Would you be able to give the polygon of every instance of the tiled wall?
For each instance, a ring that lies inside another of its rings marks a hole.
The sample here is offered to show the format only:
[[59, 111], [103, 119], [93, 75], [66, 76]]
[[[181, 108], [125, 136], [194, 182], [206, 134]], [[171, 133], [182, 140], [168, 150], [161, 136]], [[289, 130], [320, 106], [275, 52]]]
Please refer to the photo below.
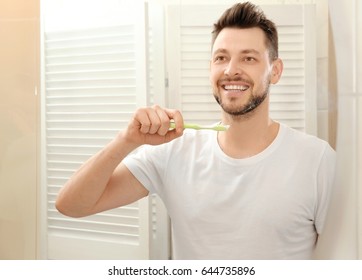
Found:
[[38, 121], [37, 117], [39, 111], [38, 98], [35, 94], [35, 89], [39, 83], [39, 0], [0, 0], [0, 36], [1, 40], [0, 49], [0, 259], [34, 259], [36, 255], [36, 237], [37, 169], [37, 137]]

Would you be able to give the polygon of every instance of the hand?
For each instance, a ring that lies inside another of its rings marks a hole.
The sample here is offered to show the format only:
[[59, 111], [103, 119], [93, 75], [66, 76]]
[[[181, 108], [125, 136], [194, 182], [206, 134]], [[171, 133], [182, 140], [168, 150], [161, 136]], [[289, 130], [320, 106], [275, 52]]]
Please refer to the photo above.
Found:
[[[166, 143], [182, 135], [183, 133], [183, 118], [181, 114], [178, 110], [168, 109], [156, 105], [152, 107], [141, 108], [136, 111], [125, 132], [125, 136], [127, 141], [131, 142], [137, 146], [143, 145], [144, 144], [157, 145]], [[170, 129], [170, 120], [174, 120], [176, 128], [171, 130]]]

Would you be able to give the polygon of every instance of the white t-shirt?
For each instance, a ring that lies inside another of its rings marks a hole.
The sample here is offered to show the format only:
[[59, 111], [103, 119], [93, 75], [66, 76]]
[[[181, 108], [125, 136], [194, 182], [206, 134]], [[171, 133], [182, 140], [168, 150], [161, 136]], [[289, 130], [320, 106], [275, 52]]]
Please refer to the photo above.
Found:
[[170, 216], [172, 224], [173, 259], [310, 259], [318, 236], [322, 230], [325, 219], [335, 172], [335, 151], [324, 141], [281, 124], [277, 137], [264, 151], [252, 157], [244, 159], [233, 159], [222, 152], [217, 141], [217, 133], [213, 131], [201, 131], [185, 130], [183, 136], [167, 144], [156, 146], [144, 146], [136, 153], [124, 159], [124, 163], [150, 193], [157, 193], [164, 202]]

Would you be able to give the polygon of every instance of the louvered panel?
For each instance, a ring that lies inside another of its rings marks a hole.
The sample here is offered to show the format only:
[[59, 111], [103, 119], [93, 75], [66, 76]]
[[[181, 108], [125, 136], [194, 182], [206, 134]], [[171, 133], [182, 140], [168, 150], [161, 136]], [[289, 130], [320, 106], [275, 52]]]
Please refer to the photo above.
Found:
[[[182, 110], [185, 120], [202, 124], [217, 121], [219, 118], [219, 109], [214, 100], [211, 93], [212, 93], [209, 83], [210, 38], [210, 27], [190, 26], [182, 26], [180, 35], [181, 41], [181, 45], [180, 49], [181, 53], [181, 67], [180, 71], [181, 75], [180, 80], [180, 92], [182, 96]], [[201, 98], [205, 102], [194, 102], [195, 98], [190, 99], [190, 96]]]
[[188, 87], [184, 87], [182, 88], [182, 92], [185, 96], [188, 95], [199, 95], [197, 96], [208, 94], [206, 95], [210, 95], [212, 91], [210, 86], [208, 85], [198, 85], [196, 86]]
[[[196, 77], [201, 77], [204, 79], [209, 79], [209, 72], [206, 68], [205, 70], [205, 64], [207, 63], [201, 63], [203, 64], [189, 66], [185, 64], [182, 64], [181, 76], [189, 78]], [[197, 68], [198, 65], [200, 69]]]
[[[127, 73], [125, 74], [120, 71], [118, 73], [114, 70], [112, 74], [110, 71], [104, 71], [100, 72], [67, 72], [70, 74], [65, 75], [54, 73], [52, 78], [49, 74], [47, 80], [47, 86], [52, 87], [78, 87], [85, 86], [89, 87], [106, 86], [120, 86], [134, 83], [134, 73]], [[53, 76], [57, 75], [57, 77]]]
[[298, 68], [294, 67], [294, 68], [289, 67], [288, 69], [287, 67], [288, 71], [289, 72], [285, 73], [284, 77], [303, 77], [304, 79], [304, 69], [302, 67]]
[[50, 158], [48, 161], [48, 169], [51, 170], [71, 170], [72, 172], [77, 169], [82, 162], [82, 161], [77, 158], [76, 161], [70, 161], [72, 160], [64, 161], [64, 159], [51, 160]]
[[108, 139], [112, 139], [116, 134], [119, 130], [118, 128], [110, 129], [94, 129], [90, 128], [84, 129], [54, 129], [48, 128], [47, 131], [47, 136], [50, 137], [61, 137], [78, 138], [87, 137], [91, 138], [96, 136], [93, 136], [97, 134], [99, 135], [100, 134]]
[[127, 45], [132, 45], [133, 43], [134, 25], [124, 25], [122, 26], [116, 26], [113, 31], [114, 32], [110, 31], [111, 26], [105, 28], [103, 33], [97, 32], [96, 29], [92, 29], [92, 34], [84, 34], [85, 29], [61, 32], [55, 32], [47, 36], [48, 48], [49, 51], [59, 49], [71, 49], [83, 47], [89, 50], [94, 46], [105, 45], [112, 45], [116, 44]]
[[[65, 183], [69, 178], [70, 177], [63, 177], [55, 176], [53, 177], [47, 176], [47, 186], [52, 186], [53, 188], [57, 188], [58, 192], [59, 192], [61, 185], [62, 187]], [[50, 200], [50, 203], [53, 207], [54, 203], [54, 200]], [[49, 193], [48, 194], [49, 196]]]
[[[46, 67], [48, 74], [51, 73], [64, 72], [66, 73], [70, 71], [87, 71], [90, 69], [98, 69], [98, 71], [104, 70], [123, 69], [127, 69], [128, 66], [135, 60], [117, 60], [113, 59], [113, 60], [106, 61], [108, 60], [100, 60], [96, 62], [75, 62], [63, 63], [62, 61], [58, 63], [47, 64]], [[133, 71], [135, 70], [133, 69], [129, 69]]]
[[92, 28], [86, 29], [77, 29], [62, 31], [58, 31], [52, 32], [47, 34], [47, 38], [51, 41], [70, 40], [76, 41], [79, 39], [89, 38], [91, 40], [87, 44], [94, 42], [95, 38], [112, 36], [113, 37], [117, 37], [122, 35], [133, 34], [129, 32], [129, 28], [133, 28], [133, 25], [127, 24], [122, 24], [124, 25], [119, 25], [99, 27]]
[[[104, 212], [104, 214], [97, 215], [93, 215], [87, 218], [88, 219], [82, 218], [77, 219], [77, 220], [84, 221], [88, 221], [86, 222], [92, 221], [102, 223], [102, 222], [110, 224], [118, 224], [136, 226], [138, 225], [138, 219], [134, 217], [137, 212], [137, 207], [135, 207], [133, 212], [129, 211], [125, 211], [124, 215], [121, 213], [114, 214], [109, 212]], [[60, 217], [63, 218], [59, 212], [54, 209], [49, 209], [48, 213], [49, 217], [54, 218]]]
[[90, 127], [90, 123], [91, 125], [92, 129], [99, 129], [97, 130], [106, 129], [111, 129], [117, 127], [122, 127], [127, 121], [114, 120], [112, 121], [77, 121], [75, 120], [71, 121], [59, 120], [57, 121], [49, 121], [48, 120], [47, 125], [52, 127], [52, 129], [87, 129]]
[[296, 59], [292, 58], [288, 59], [283, 58], [284, 67], [287, 69], [293, 69], [295, 68], [304, 69], [304, 60], [302, 59]]
[[120, 103], [120, 104], [129, 102], [130, 103], [135, 102], [136, 98], [137, 97], [129, 95], [127, 96], [106, 96], [108, 95], [100, 96], [68, 96], [64, 95], [62, 96], [58, 96], [48, 97], [46, 102], [50, 105], [65, 104], [74, 105], [78, 105], [80, 106], [90, 104], [109, 104]]
[[212, 94], [208, 90], [204, 91], [198, 90], [197, 93], [193, 94], [185, 94], [185, 92], [183, 97], [184, 103], [215, 103], [215, 100]]
[[[92, 155], [96, 153], [101, 147], [99, 146], [89, 146], [85, 143], [84, 145], [74, 146], [76, 145], [48, 145], [48, 149], [47, 149], [50, 154], [54, 154], [54, 155], [58, 154], [62, 154], [66, 155], [70, 154], [87, 155]], [[69, 176], [65, 178], [68, 180]]]
[[[154, 26], [150, 20], [148, 39], [149, 44], [148, 47], [149, 59], [148, 63], [149, 71], [148, 81], [149, 85], [149, 94], [148, 105], [151, 106], [156, 104], [159, 105], [163, 105], [156, 102], [156, 95], [155, 88], [156, 84], [155, 78], [157, 78], [157, 70], [154, 68], [157, 67], [157, 63], [154, 59], [159, 59], [156, 53], [155, 44], [158, 44], [154, 40], [155, 35], [154, 32]], [[157, 240], [157, 231], [159, 227], [158, 219], [157, 218], [157, 214], [158, 214], [156, 209], [159, 202], [159, 198], [158, 198], [157, 194], [152, 194], [150, 198], [150, 215], [151, 219], [150, 224], [151, 222], [150, 240]], [[151, 244], [152, 247], [152, 241]]]
[[[48, 229], [49, 237], [59, 237], [72, 239], [116, 243], [136, 246], [140, 244], [140, 219], [139, 204], [121, 208], [116, 211], [111, 210], [92, 216], [80, 219], [74, 219], [66, 217], [57, 212], [54, 206], [56, 197], [60, 189], [83, 162], [102, 148], [115, 136], [118, 131], [126, 126], [137, 105], [136, 87], [137, 89], [136, 65], [135, 28], [131, 25], [95, 29], [90, 29], [65, 32], [45, 33], [45, 46], [46, 126], [46, 136], [48, 220]], [[51, 251], [57, 251], [57, 245], [50, 243]]]
[[126, 119], [129, 115], [132, 112], [124, 112], [115, 111], [111, 112], [95, 112], [91, 115], [86, 115], [79, 112], [72, 112], [68, 113], [62, 112], [58, 112], [48, 113], [48, 121], [57, 120], [61, 119], [67, 121], [76, 119], [79, 120], [112, 120], [115, 118], [120, 120], [122, 119]]
[[204, 46], [203, 50], [204, 49], [203, 51], [193, 52], [185, 52], [181, 53], [181, 57], [183, 61], [201, 62], [205, 64], [203, 65], [207, 64], [205, 62], [210, 60], [210, 53], [209, 49], [210, 47], [208, 46], [207, 50]]
[[86, 231], [93, 231], [95, 227], [97, 232], [103, 232], [109, 234], [119, 235], [120, 233], [123, 235], [132, 235], [137, 237], [138, 233], [138, 224], [136, 221], [135, 225], [127, 224], [122, 224], [120, 218], [114, 223], [109, 223], [104, 221], [100, 222], [92, 220], [82, 219], [75, 219], [61, 218], [60, 216], [56, 217], [51, 217], [51, 215], [48, 219], [48, 226], [51, 228], [55, 228], [70, 229]]
[[83, 241], [85, 240], [89, 240], [93, 242], [101, 242], [118, 244], [119, 243], [136, 246], [139, 245], [139, 236], [137, 235], [126, 234], [109, 232], [92, 230], [86, 230], [82, 228], [84, 224], [80, 224], [78, 228], [63, 228], [59, 226], [49, 226], [48, 231], [50, 235], [58, 236], [62, 236], [62, 238], [75, 238]]
[[135, 29], [133, 24], [127, 25], [111, 26], [100, 29], [85, 29], [47, 33], [46, 39], [47, 49], [46, 51], [48, 56], [53, 56], [58, 54], [61, 56], [74, 52], [81, 55], [89, 53], [94, 53], [117, 52], [120, 50], [125, 50], [131, 53], [133, 53], [128, 50], [132, 49], [134, 42], [134, 35]]
[[200, 76], [196, 77], [192, 77], [182, 76], [182, 78], [184, 78], [182, 82], [181, 80], [181, 86], [184, 87], [191, 86], [191, 87], [195, 86], [204, 85], [209, 83], [209, 78], [207, 77]]
[[[282, 77], [282, 78], [277, 85], [273, 86], [273, 89], [277, 89], [279, 85], [283, 86], [288, 85], [296, 86], [300, 85], [304, 85], [304, 76], [294, 77], [288, 76], [284, 76], [286, 77]], [[287, 72], [287, 69], [286, 70]]]
[[270, 95], [270, 98], [271, 102], [275, 103], [279, 102], [282, 103], [287, 102], [291, 102], [304, 103], [304, 97], [302, 92], [297, 92], [294, 94], [284, 94], [283, 92], [279, 91], [278, 92], [274, 92], [274, 93]]
[[281, 50], [279, 53], [279, 55], [282, 59], [286, 61], [291, 60], [299, 60], [304, 61], [304, 52], [302, 51], [295, 51], [291, 50], [285, 51]]
[[81, 155], [77, 153], [73, 154], [61, 154], [51, 153], [47, 153], [47, 163], [50, 167], [54, 168], [55, 167], [50, 165], [55, 164], [61, 164], [59, 165], [66, 163], [73, 164], [77, 164], [77, 165], [74, 169], [74, 170], [82, 163], [90, 157], [86, 155]]
[[87, 85], [86, 86], [75, 88], [68, 87], [58, 88], [49, 88], [47, 91], [47, 97], [58, 96], [75, 96], [79, 95], [84, 96], [82, 95], [94, 96], [104, 95], [127, 96], [135, 96], [135, 89], [134, 85], [128, 85], [116, 86], [94, 87], [92, 88]]
[[155, 56], [155, 50], [153, 38], [153, 32], [152, 25], [149, 26], [148, 35], [148, 56], [149, 58], [148, 63], [148, 67], [149, 71], [148, 72], [149, 94], [148, 105], [153, 105], [155, 104], [154, 99], [155, 93], [155, 89], [154, 78], [156, 74], [155, 71], [155, 60], [154, 62]]
[[[148, 48], [149, 59], [148, 64], [149, 74], [148, 78], [149, 92], [148, 105], [152, 105], [156, 104], [162, 106], [166, 105], [165, 87], [166, 87], [165, 61], [164, 38], [164, 11], [161, 5], [149, 5], [149, 17]], [[169, 230], [170, 226], [167, 211], [160, 198], [154, 193], [150, 198], [149, 211], [150, 209], [150, 234], [149, 238], [150, 242], [150, 259], [170, 259], [170, 241]]]
[[[206, 66], [208, 71], [209, 70], [210, 62], [210, 56], [206, 56], [209, 58], [205, 59], [200, 59], [198, 60], [190, 58], [191, 59], [183, 59], [181, 62], [182, 67], [181, 68], [182, 71], [190, 70], [193, 71], [201, 71], [201, 73], [205, 72], [206, 68], [205, 70]], [[197, 55], [195, 54], [195, 56], [199, 56]]]
[[[128, 54], [132, 57], [134, 57], [134, 53], [132, 51], [128, 51], [134, 46], [131, 42], [129, 43], [125, 43], [120, 40], [120, 44], [116, 42], [111, 44], [104, 43], [100, 43], [86, 46], [81, 46], [73, 45], [73, 46], [53, 48], [49, 47], [47, 49], [47, 55], [52, 58], [60, 57], [62, 58], [70, 56], [74, 56], [95, 55], [105, 53], [116, 53], [120, 51], [124, 54]], [[99, 41], [103, 38], [98, 38]], [[132, 38], [129, 39], [132, 40]]]
[[63, 69], [63, 71], [54, 71], [48, 72], [47, 77], [47, 81], [50, 82], [66, 80], [66, 81], [71, 80], [76, 80], [99, 79], [118, 79], [123, 78], [121, 79], [126, 79], [125, 77], [129, 77], [128, 79], [132, 79], [134, 76], [134, 69], [118, 69], [101, 69], [89, 71], [80, 69], [81, 70], [72, 70], [74, 69], [69, 70]]
[[139, 211], [139, 202], [135, 202], [135, 203], [119, 208], [117, 208], [110, 210], [106, 212], [101, 213], [95, 216], [111, 215], [126, 216], [137, 217], [136, 213], [140, 212]]
[[124, 103], [112, 104], [100, 102], [101, 103], [91, 103], [82, 105], [78, 104], [61, 103], [59, 104], [49, 104], [48, 108], [49, 112], [53, 113], [57, 112], [84, 113], [93, 114], [91, 113], [103, 112], [107, 107], [107, 110], [112, 111], [116, 111], [120, 110], [127, 111], [125, 112], [130, 111], [134, 112], [136, 106], [135, 104], [130, 102], [128, 103]]
[[202, 102], [196, 103], [191, 102], [189, 103], [184, 104], [187, 105], [187, 109], [186, 112], [188, 111], [201, 113], [202, 112], [212, 111], [215, 112], [220, 112], [220, 109], [218, 105], [214, 103], [216, 103], [215, 101], [210, 103], [205, 102], [201, 103]]
[[89, 64], [108, 61], [122, 61], [126, 60], [129, 62], [135, 61], [129, 59], [131, 52], [114, 52], [110, 53], [104, 53], [90, 54], [86, 55], [84, 54], [69, 56], [51, 56], [47, 57], [46, 63], [46, 67], [49, 67], [49, 69], [54, 65], [65, 64], [63, 63], [70, 64]]
[[305, 94], [304, 89], [305, 91], [304, 85], [294, 85], [278, 84], [277, 86], [275, 85], [272, 86], [271, 90], [272, 94], [271, 96], [279, 94], [280, 95], [286, 96], [289, 95], [302, 95], [304, 99], [305, 98]]
[[284, 71], [281, 79], [278, 84], [273, 86], [271, 90], [270, 105], [270, 116], [274, 119], [284, 123], [299, 130], [305, 131], [306, 124], [305, 97], [305, 64], [304, 35], [304, 30], [303, 26], [297, 26], [290, 25], [286, 26], [278, 26], [279, 36], [280, 56], [283, 60], [284, 64]]
[[89, 87], [120, 86], [124, 84], [134, 84], [135, 80], [131, 78], [95, 78], [89, 77], [85, 79], [80, 79], [66, 80], [68, 79], [60, 80], [49, 80], [46, 82], [46, 86], [53, 89], [60, 88], [68, 87], [71, 88], [78, 88], [83, 86]]
[[[109, 46], [117, 44], [126, 45], [132, 45], [133, 33], [133, 26], [125, 26], [125, 28], [129, 28], [129, 30], [125, 30], [121, 27], [116, 28], [113, 34], [108, 30], [105, 31], [106, 34], [98, 33], [96, 31], [92, 34], [87, 35], [83, 34], [84, 30], [79, 31], [54, 33], [54, 37], [50, 34], [48, 35], [47, 40], [48, 51], [51, 52], [55, 50], [68, 49], [85, 48], [85, 51], [89, 51], [89, 46], [109, 45]], [[59, 53], [63, 55], [63, 51]]]

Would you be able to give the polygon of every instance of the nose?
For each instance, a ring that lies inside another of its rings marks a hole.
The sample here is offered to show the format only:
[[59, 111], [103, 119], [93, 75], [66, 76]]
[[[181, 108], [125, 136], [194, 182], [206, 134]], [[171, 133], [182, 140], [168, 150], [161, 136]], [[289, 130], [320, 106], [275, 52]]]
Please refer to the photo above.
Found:
[[232, 77], [233, 76], [240, 75], [242, 72], [239, 61], [234, 60], [230, 60], [228, 64], [227, 64], [225, 69], [224, 72], [225, 75], [228, 76]]

